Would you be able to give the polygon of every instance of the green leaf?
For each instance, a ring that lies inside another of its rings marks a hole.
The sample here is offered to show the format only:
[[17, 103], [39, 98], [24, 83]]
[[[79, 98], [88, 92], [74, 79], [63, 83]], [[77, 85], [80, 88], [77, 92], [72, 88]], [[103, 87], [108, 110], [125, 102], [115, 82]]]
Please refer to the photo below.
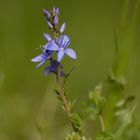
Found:
[[76, 100], [75, 98], [71, 103], [70, 106], [70, 108], [73, 108], [74, 104], [75, 106]]
[[81, 117], [77, 114], [76, 113], [72, 113], [71, 120], [74, 131], [80, 134], [82, 133], [83, 125]]
[[64, 78], [63, 85], [64, 86], [68, 80], [72, 72], [74, 71], [75, 67], [76, 66], [73, 66], [70, 71], [66, 74]]
[[62, 102], [63, 102], [59, 92], [58, 90], [54, 89], [55, 94], [56, 92], [57, 98], [58, 100]]
[[116, 109], [124, 109], [125, 106], [130, 103], [135, 99], [135, 96], [129, 96], [126, 98], [121, 100], [116, 103]]

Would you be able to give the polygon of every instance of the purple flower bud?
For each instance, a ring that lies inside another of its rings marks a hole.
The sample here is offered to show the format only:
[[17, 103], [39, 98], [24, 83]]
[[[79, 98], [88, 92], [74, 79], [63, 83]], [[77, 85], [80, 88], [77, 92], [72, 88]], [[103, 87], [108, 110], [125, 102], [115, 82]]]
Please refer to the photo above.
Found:
[[53, 28], [53, 26], [47, 19], [48, 26], [51, 28]]
[[45, 40], [46, 38], [48, 42], [52, 40], [51, 36], [48, 34], [44, 33]]
[[56, 14], [59, 15], [59, 8], [56, 8]]
[[54, 24], [57, 25], [58, 23], [58, 17], [59, 16], [55, 15], [54, 20]]
[[65, 29], [66, 23], [65, 22], [61, 25], [60, 29], [60, 33], [63, 33]]
[[47, 19], [48, 17], [48, 20], [51, 16], [49, 12], [50, 11], [48, 11], [45, 9], [43, 9], [43, 12]]
[[59, 8], [57, 8], [54, 6], [52, 11], [54, 15], [59, 15]]
[[55, 6], [54, 5], [52, 11], [54, 14], [56, 10]]

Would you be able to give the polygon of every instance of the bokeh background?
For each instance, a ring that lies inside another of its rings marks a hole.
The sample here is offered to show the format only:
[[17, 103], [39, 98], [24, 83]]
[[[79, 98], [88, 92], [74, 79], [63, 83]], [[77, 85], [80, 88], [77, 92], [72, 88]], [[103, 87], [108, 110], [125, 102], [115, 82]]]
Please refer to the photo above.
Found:
[[[60, 24], [64, 21], [66, 22], [66, 33], [70, 35], [71, 39], [71, 48], [75, 49], [78, 55], [78, 59], [75, 62], [66, 56], [63, 64], [66, 71], [69, 71], [74, 64], [76, 67], [67, 84], [68, 96], [72, 101], [75, 97], [77, 100], [75, 106], [76, 111], [82, 111], [83, 105], [88, 96], [89, 91], [93, 89], [100, 82], [107, 76], [112, 65], [115, 52], [114, 31], [118, 28], [123, 7], [124, 0], [0, 0], [0, 140], [39, 140], [43, 139], [50, 140], [62, 139], [70, 131], [68, 126], [66, 117], [60, 106], [53, 91], [56, 87], [54, 74], [46, 78], [43, 73], [44, 67], [37, 69], [35, 68], [35, 64], [29, 61], [34, 57], [40, 53], [35, 49], [46, 43], [42, 33], [49, 32], [44, 16], [42, 12], [42, 8], [51, 9], [54, 5], [60, 8]], [[139, 62], [140, 58], [140, 38], [139, 40], [140, 32], [140, 10], [136, 26], [134, 43], [131, 52], [129, 64], [126, 74], [127, 83], [126, 87], [128, 95], [135, 95], [139, 107], [140, 96], [140, 78], [139, 74], [140, 70], [140, 66]], [[139, 116], [140, 118], [139, 108], [138, 106], [135, 115], [135, 123], [139, 124]], [[130, 0], [131, 2], [129, 8], [130, 9], [129, 16], [131, 16], [135, 0]]]

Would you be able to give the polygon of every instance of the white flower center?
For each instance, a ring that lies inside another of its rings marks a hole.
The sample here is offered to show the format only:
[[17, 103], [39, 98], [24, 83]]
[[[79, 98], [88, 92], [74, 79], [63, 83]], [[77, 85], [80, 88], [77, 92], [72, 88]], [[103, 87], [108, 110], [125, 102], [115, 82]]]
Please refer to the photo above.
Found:
[[63, 51], [64, 51], [64, 48], [61, 47], [60, 50]]

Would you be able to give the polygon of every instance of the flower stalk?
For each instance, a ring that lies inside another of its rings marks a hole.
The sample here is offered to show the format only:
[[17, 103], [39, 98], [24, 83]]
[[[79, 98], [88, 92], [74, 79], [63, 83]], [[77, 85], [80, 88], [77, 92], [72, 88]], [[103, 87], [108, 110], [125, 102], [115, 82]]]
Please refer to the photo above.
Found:
[[57, 76], [58, 80], [57, 78], [58, 82], [57, 81], [59, 89], [59, 94], [64, 106], [64, 111], [65, 111], [67, 115], [69, 120], [71, 120], [71, 115], [72, 117], [71, 112], [71, 108], [69, 104], [69, 102], [65, 95], [65, 92], [64, 87], [62, 82], [61, 73], [61, 67], [59, 64], [58, 69], [58, 78]]
[[[62, 102], [64, 111], [65, 111], [71, 124], [74, 131], [80, 134], [81, 134], [82, 130], [81, 119], [79, 115], [71, 112], [71, 104], [69, 100], [67, 98], [66, 93], [64, 87], [66, 80], [70, 73], [66, 74], [63, 69], [61, 62], [63, 59], [65, 55], [69, 56], [70, 58], [75, 59], [77, 58], [76, 52], [72, 49], [67, 47], [70, 45], [70, 38], [67, 34], [63, 34], [63, 33], [65, 30], [66, 23], [65, 22], [60, 26], [58, 25], [59, 21], [59, 8], [53, 7], [52, 11], [49, 11], [45, 9], [43, 9], [43, 12], [45, 16], [47, 23], [48, 26], [51, 32], [51, 35], [47, 34], [49, 33], [44, 33], [44, 36], [47, 41], [47, 42], [42, 48], [41, 54], [32, 59], [32, 60], [30, 61], [40, 63], [36, 66], [39, 67], [45, 64], [49, 61], [49, 65], [45, 67], [45, 68], [44, 72], [46, 77], [52, 73], [56, 76], [56, 80], [58, 85], [59, 90], [55, 90], [58, 99]], [[56, 55], [56, 57], [53, 56]]]

